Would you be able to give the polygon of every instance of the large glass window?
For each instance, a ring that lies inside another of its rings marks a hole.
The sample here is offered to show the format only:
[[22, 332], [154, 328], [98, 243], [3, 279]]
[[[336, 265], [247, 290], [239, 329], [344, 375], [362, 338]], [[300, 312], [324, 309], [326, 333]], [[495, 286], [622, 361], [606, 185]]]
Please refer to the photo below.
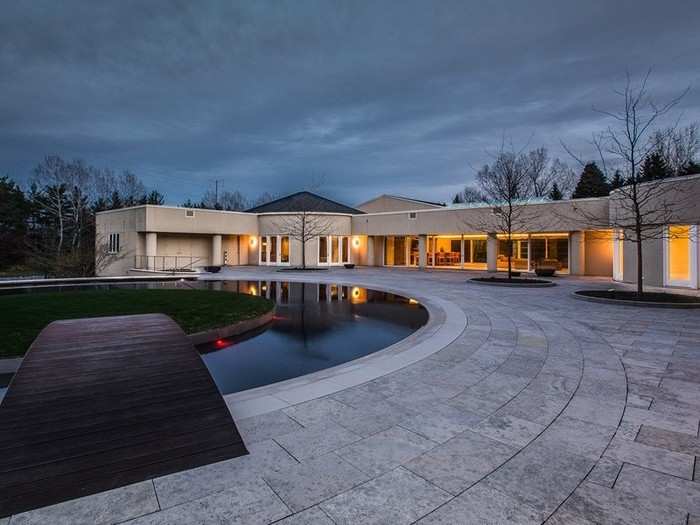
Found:
[[461, 267], [461, 236], [435, 236], [431, 246], [432, 250], [429, 254], [429, 264], [438, 267]]
[[263, 236], [261, 237], [260, 246], [260, 261], [262, 264], [266, 264], [268, 260], [268, 238], [267, 236]]
[[290, 244], [288, 236], [281, 236], [280, 251], [280, 263], [289, 263], [289, 250]]
[[526, 238], [518, 238], [510, 240], [510, 252], [509, 249], [509, 241], [506, 239], [498, 239], [497, 265], [497, 269], [507, 270], [508, 266], [508, 255], [511, 254], [511, 269], [521, 271], [527, 271], [529, 267], [529, 240]]
[[388, 266], [405, 266], [407, 263], [407, 256], [406, 249], [407, 251], [406, 237], [402, 236], [385, 236], [384, 253], [384, 264]]
[[410, 237], [409, 240], [410, 245], [409, 250], [409, 266], [418, 266], [420, 253], [419, 252], [419, 241], [418, 237]]
[[318, 240], [318, 263], [321, 265], [338, 265], [351, 262], [349, 246], [349, 237], [345, 236], [339, 236], [329, 235], [327, 236], [320, 236]]
[[553, 268], [558, 272], [568, 272], [569, 268], [569, 243], [568, 236], [542, 236], [538, 235], [532, 237], [530, 241], [531, 257], [531, 265], [533, 270], [539, 267]]
[[320, 236], [319, 239], [319, 255], [318, 259], [320, 264], [328, 264], [328, 238], [325, 236]]
[[471, 247], [471, 252], [472, 258], [471, 262], [476, 263], [487, 264], [487, 243], [486, 239], [470, 239]]
[[666, 284], [677, 286], [697, 287], [697, 247], [694, 242], [697, 234], [697, 227], [689, 225], [673, 225], [668, 227], [665, 242], [665, 264], [666, 270], [665, 280]]
[[270, 251], [269, 258], [269, 262], [274, 265], [277, 261], [277, 237], [275, 236], [270, 236], [269, 239]]
[[260, 242], [259, 263], [262, 265], [268, 265], [289, 264], [289, 236], [284, 236], [266, 235], [260, 237]]

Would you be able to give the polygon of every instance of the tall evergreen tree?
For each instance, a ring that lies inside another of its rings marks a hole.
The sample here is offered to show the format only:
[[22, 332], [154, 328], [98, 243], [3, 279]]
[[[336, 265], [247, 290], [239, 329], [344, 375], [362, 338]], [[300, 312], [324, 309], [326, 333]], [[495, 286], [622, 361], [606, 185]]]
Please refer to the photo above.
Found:
[[607, 196], [610, 191], [610, 186], [604, 175], [595, 162], [591, 162], [585, 165], [575, 189], [572, 195], [572, 199]]
[[610, 189], [613, 190], [617, 189], [623, 186], [624, 184], [624, 179], [621, 174], [620, 170], [616, 170], [614, 174], [613, 178], [610, 182]]
[[31, 209], [30, 204], [26, 199], [24, 194], [17, 184], [7, 177], [0, 177], [0, 268], [24, 263], [24, 251], [25, 237], [27, 230], [27, 223]]
[[671, 177], [673, 174], [669, 168], [662, 154], [658, 151], [654, 151], [645, 157], [643, 164], [642, 164], [640, 176], [642, 181], [646, 181], [659, 180]]
[[555, 182], [554, 182], [548, 196], [550, 200], [555, 201], [561, 200], [563, 199], [563, 195], [557, 183]]

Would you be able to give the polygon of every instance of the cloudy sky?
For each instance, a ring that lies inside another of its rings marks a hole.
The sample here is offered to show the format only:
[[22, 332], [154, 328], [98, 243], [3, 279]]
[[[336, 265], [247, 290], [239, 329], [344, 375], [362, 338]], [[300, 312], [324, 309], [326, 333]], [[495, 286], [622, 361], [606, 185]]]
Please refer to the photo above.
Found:
[[78, 157], [98, 166], [132, 170], [166, 194], [169, 204], [200, 196], [217, 179], [224, 179], [224, 188], [253, 196], [265, 190], [280, 193], [306, 188], [321, 175], [323, 193], [353, 205], [384, 191], [445, 201], [470, 179], [505, 134], [517, 144], [547, 145], [555, 156], [564, 156], [559, 139], [586, 154], [586, 139], [606, 122], [591, 108], [613, 109], [618, 103], [612, 90], [623, 86], [627, 69], [636, 78], [652, 67], [651, 89], [662, 100], [692, 86], [679, 108], [685, 121], [700, 120], [700, 3], [696, 0], [481, 1], [247, 1], [39, 1], [3, 2], [0, 23], [0, 171], [24, 182], [37, 161], [47, 154]]

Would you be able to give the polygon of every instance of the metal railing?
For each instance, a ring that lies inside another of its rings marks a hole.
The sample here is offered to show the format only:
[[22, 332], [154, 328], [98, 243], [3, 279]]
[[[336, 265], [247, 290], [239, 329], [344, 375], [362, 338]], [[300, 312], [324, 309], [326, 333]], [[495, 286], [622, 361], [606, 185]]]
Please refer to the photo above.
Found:
[[208, 265], [208, 259], [204, 257], [187, 256], [177, 255], [159, 255], [155, 256], [141, 255], [135, 255], [134, 268], [137, 269], [167, 272], [188, 272], [195, 271], [196, 268]]

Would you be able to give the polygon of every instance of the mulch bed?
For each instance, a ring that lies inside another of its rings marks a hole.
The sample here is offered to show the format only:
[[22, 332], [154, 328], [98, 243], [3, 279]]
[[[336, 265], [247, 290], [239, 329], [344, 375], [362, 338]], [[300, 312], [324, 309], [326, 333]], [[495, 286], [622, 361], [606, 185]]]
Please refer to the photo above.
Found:
[[514, 277], [510, 279], [506, 277], [476, 277], [468, 281], [480, 284], [520, 287], [544, 287], [555, 286], [556, 284], [550, 281], [539, 279]]
[[577, 297], [598, 302], [626, 304], [642, 306], [674, 307], [678, 308], [700, 308], [700, 297], [670, 293], [650, 292], [646, 292], [640, 297], [635, 291], [623, 290], [614, 290], [581, 290], [574, 293]]

